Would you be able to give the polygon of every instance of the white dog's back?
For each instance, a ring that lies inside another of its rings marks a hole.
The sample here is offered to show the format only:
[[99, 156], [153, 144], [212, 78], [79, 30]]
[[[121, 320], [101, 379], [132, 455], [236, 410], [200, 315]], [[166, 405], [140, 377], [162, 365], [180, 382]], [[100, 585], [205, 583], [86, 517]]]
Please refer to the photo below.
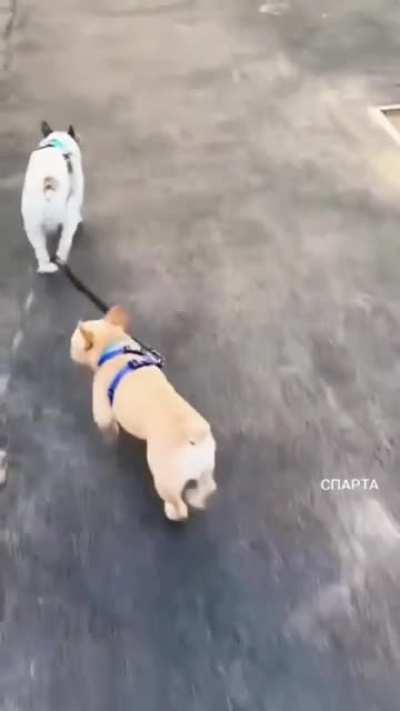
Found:
[[26, 172], [22, 196], [21, 209], [26, 234], [35, 252], [39, 272], [52, 272], [57, 270], [57, 266], [51, 262], [47, 248], [47, 235], [61, 227], [61, 235], [56, 257], [61, 261], [67, 261], [73, 238], [81, 219], [84, 185], [80, 150], [73, 127], [69, 127], [68, 132], [52, 130], [46, 122], [42, 122], [42, 130], [43, 138], [37, 148], [31, 153]]
[[29, 161], [25, 178], [22, 201], [22, 211], [25, 221], [43, 227], [46, 232], [56, 230], [64, 221], [67, 201], [70, 188], [67, 164], [61, 152], [53, 150], [52, 151], [41, 150], [32, 152]]

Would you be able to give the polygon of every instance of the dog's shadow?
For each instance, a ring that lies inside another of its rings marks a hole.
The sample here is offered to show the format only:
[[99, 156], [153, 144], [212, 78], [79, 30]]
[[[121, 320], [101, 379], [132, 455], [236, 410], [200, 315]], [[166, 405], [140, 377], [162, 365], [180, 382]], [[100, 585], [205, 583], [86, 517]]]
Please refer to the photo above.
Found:
[[147, 463], [146, 452], [146, 443], [131, 436], [121, 429], [117, 441], [111, 445], [114, 449], [114, 456], [115, 472], [127, 498], [135, 502], [135, 507], [140, 506], [140, 520], [153, 521], [162, 515], [162, 502], [155, 492], [151, 474]]
[[117, 440], [114, 445], [118, 467], [122, 476], [129, 477], [132, 475], [132, 467], [138, 470], [138, 475], [145, 475], [147, 467], [146, 460], [146, 443], [129, 435], [129, 434], [122, 430], [121, 429]]

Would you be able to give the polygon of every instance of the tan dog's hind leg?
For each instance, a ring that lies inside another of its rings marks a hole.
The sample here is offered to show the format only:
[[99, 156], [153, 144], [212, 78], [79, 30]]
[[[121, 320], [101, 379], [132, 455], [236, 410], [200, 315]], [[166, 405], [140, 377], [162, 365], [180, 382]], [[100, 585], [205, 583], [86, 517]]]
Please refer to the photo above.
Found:
[[102, 432], [107, 440], [113, 441], [118, 437], [119, 427], [114, 417], [107, 393], [104, 389], [104, 385], [95, 377], [93, 383], [93, 397], [92, 404], [93, 418], [96, 424]]
[[182, 521], [188, 519], [188, 508], [181, 495], [183, 487], [182, 478], [177, 475], [176, 468], [173, 462], [171, 462], [171, 452], [165, 449], [161, 449], [156, 445], [149, 443], [147, 447], [147, 458], [148, 464], [153, 476], [155, 488], [159, 496], [164, 502], [164, 511], [167, 518], [172, 521]]
[[164, 501], [164, 511], [167, 518], [172, 521], [182, 521], [188, 519], [188, 507], [181, 498], [177, 498], [172, 501]]

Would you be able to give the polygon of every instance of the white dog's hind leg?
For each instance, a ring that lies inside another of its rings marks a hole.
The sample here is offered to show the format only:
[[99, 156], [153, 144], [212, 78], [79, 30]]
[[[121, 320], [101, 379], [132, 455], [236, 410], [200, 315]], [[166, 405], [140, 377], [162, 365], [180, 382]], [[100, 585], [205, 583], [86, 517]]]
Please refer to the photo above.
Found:
[[34, 228], [30, 227], [29, 228], [25, 225], [26, 235], [34, 250], [38, 265], [37, 273], [51, 273], [55, 272], [59, 269], [55, 264], [51, 262], [47, 248], [46, 241], [46, 237], [44, 231], [39, 227]]
[[72, 158], [73, 167], [72, 176], [72, 194], [71, 198], [75, 204], [76, 208], [78, 223], [82, 222], [82, 209], [84, 194], [84, 179], [81, 161], [75, 158]]
[[57, 251], [57, 257], [62, 262], [67, 262], [75, 233], [81, 221], [81, 212], [75, 201], [70, 201], [67, 206], [66, 216], [62, 231], [60, 240]]

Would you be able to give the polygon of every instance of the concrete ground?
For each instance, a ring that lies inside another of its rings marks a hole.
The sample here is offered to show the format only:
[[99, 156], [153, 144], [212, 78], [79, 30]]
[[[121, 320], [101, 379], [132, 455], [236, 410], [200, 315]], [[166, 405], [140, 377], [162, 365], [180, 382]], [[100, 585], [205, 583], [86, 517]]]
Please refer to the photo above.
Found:
[[[400, 654], [399, 583], [400, 292], [399, 149], [368, 117], [368, 104], [399, 102], [400, 11], [396, 0], [349, 0], [345, 3], [307, 0], [35, 0], [1, 1], [0, 243], [0, 383], [3, 396], [1, 445], [8, 455], [8, 483], [0, 495], [0, 711], [156, 711], [351, 711], [397, 711]], [[74, 246], [70, 264], [106, 300], [130, 307], [136, 333], [166, 354], [170, 379], [211, 421], [218, 443], [217, 477], [220, 489], [208, 511], [181, 528], [166, 523], [148, 475], [142, 445], [123, 438], [116, 448], [104, 446], [90, 419], [90, 379], [68, 360], [68, 339], [78, 318], [95, 317], [95, 309], [60, 276], [39, 278], [34, 274], [32, 253], [22, 233], [18, 208], [24, 168], [43, 117], [59, 128], [74, 122], [82, 137], [87, 183], [85, 225]], [[323, 492], [321, 479], [375, 478], [379, 490]]]

